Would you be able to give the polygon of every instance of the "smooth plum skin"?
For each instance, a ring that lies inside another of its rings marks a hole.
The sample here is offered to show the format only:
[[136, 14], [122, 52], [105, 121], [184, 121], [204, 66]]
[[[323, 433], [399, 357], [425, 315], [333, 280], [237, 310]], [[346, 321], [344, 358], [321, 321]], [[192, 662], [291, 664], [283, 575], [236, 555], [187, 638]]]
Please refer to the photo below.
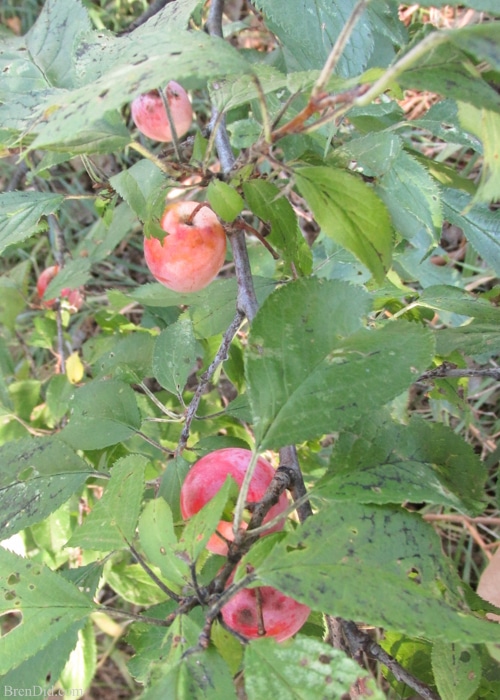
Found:
[[[241, 448], [224, 448], [205, 455], [192, 466], [182, 486], [180, 496], [180, 507], [184, 520], [194, 515], [215, 496], [223, 485], [228, 475], [232, 476], [236, 483], [241, 486], [252, 456], [251, 451]], [[274, 468], [263, 458], [259, 456], [250, 486], [247, 501], [256, 502], [262, 498], [275, 473]], [[207, 549], [211, 552], [225, 556], [228, 551], [226, 542], [216, 534], [213, 534], [207, 544]], [[285, 494], [281, 494], [279, 502], [270, 509], [263, 522], [266, 523], [284, 511], [288, 506], [288, 500]], [[225, 521], [220, 521], [218, 530], [226, 540], [233, 541], [232, 523]], [[281, 530], [284, 525], [284, 519], [268, 531], [273, 532]]]
[[[134, 122], [139, 131], [152, 140], [163, 142], [169, 142], [173, 141], [169, 120], [161, 96], [156, 89], [135, 98], [131, 105], [131, 114]], [[193, 114], [192, 107], [187, 94], [183, 87], [174, 81], [170, 81], [165, 89], [165, 93], [173, 120], [177, 137], [183, 136], [189, 129], [193, 120]]]
[[[310, 614], [309, 607], [285, 595], [273, 587], [264, 586], [252, 589], [244, 589], [235, 594], [221, 610], [222, 617], [227, 626], [246, 638], [273, 637], [276, 641], [281, 642], [292, 636], [303, 626]], [[228, 580], [228, 586], [232, 581], [232, 577]]]
[[[43, 300], [43, 297], [49, 284], [59, 271], [59, 265], [53, 265], [45, 269], [40, 275], [37, 281], [37, 291], [38, 295], [42, 301], [42, 305], [46, 308], [51, 308], [56, 304], [56, 299]], [[84, 301], [82, 292], [78, 289], [63, 288], [60, 293], [60, 298], [66, 298], [70, 307], [76, 310], [80, 309]]]
[[154, 237], [144, 239], [144, 254], [147, 265], [155, 279], [173, 291], [184, 293], [199, 291], [208, 285], [218, 274], [224, 262], [226, 251], [226, 236], [223, 228], [214, 212], [207, 206], [201, 207], [190, 221], [193, 211], [199, 207], [199, 202], [184, 201], [169, 205], [165, 210], [160, 223], [166, 234], [163, 240]]

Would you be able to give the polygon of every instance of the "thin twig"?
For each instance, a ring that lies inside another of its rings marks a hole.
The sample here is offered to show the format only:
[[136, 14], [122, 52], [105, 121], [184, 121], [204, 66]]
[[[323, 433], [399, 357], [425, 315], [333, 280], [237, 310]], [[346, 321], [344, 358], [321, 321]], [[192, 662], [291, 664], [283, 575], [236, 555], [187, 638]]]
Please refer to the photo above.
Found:
[[158, 92], [161, 99], [166, 112], [169, 125], [171, 133], [173, 147], [176, 159], [179, 163], [182, 160], [180, 150], [180, 145], [179, 138], [177, 134], [176, 128], [170, 105], [168, 98], [168, 92], [169, 88], [167, 84], [166, 88], [159, 87]]
[[125, 541], [133, 557], [155, 584], [170, 598], [177, 602], [181, 602], [182, 597], [177, 594], [159, 579], [132, 544], [125, 539]]
[[445, 362], [441, 365], [431, 370], [426, 371], [418, 378], [417, 382], [423, 382], [427, 380], [443, 378], [477, 377], [490, 377], [500, 381], [500, 367], [495, 367], [478, 369], [472, 368], [458, 368], [450, 363]]
[[233, 320], [224, 335], [220, 346], [212, 362], [201, 377], [194, 395], [186, 411], [185, 422], [176, 450], [175, 454], [180, 455], [186, 446], [188, 441], [192, 422], [194, 418], [203, 394], [215, 372], [222, 362], [227, 359], [230, 345], [244, 318], [244, 314], [240, 311], [237, 311]]
[[[293, 500], [297, 501], [307, 495], [307, 491], [304, 482], [298, 459], [297, 451], [294, 445], [281, 448], [280, 453], [280, 466], [286, 466], [293, 472], [293, 481], [290, 489]], [[307, 518], [313, 514], [310, 502], [307, 500], [297, 507], [297, 514], [300, 522], [303, 523]]]

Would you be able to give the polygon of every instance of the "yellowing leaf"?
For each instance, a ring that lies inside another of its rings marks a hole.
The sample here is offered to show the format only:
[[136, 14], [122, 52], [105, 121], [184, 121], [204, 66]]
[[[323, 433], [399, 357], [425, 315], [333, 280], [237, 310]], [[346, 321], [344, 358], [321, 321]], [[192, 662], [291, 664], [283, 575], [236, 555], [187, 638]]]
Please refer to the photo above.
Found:
[[72, 384], [76, 384], [80, 382], [83, 378], [84, 374], [84, 366], [77, 352], [73, 352], [66, 360], [66, 374], [68, 379]]

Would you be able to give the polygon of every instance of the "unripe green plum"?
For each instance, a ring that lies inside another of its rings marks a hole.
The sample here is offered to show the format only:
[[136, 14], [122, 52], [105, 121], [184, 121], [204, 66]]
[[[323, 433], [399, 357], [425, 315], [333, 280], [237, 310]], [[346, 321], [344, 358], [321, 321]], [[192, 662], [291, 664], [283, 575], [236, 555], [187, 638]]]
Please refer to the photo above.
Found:
[[166, 232], [162, 240], [152, 237], [144, 239], [144, 254], [147, 265], [155, 279], [171, 290], [182, 293], [199, 291], [208, 285], [218, 274], [224, 262], [226, 251], [226, 237], [225, 232], [216, 215], [208, 206], [199, 207], [198, 202], [182, 201], [167, 206], [160, 221], [161, 228]]

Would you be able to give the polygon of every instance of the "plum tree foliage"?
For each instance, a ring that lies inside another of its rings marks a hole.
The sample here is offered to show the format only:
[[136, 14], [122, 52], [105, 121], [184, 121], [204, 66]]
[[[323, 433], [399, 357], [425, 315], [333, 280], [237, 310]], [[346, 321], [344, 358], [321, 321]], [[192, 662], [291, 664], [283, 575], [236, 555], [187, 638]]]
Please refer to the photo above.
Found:
[[[0, 676], [4, 688], [89, 689], [97, 669], [96, 630], [124, 636], [134, 652], [127, 665], [143, 700], [214, 698], [390, 698], [414, 696], [466, 700], [500, 697], [497, 609], [474, 592], [484, 559], [464, 567], [458, 544], [444, 551], [432, 516], [477, 516], [496, 507], [495, 457], [478, 448], [477, 436], [498, 430], [473, 410], [473, 395], [493, 397], [498, 380], [500, 239], [500, 18], [496, 0], [446, 4], [456, 23], [430, 24], [429, 2], [409, 9], [391, 0], [255, 0], [253, 4], [194, 0], [154, 3], [148, 21], [125, 16], [124, 3], [113, 13], [81, 0], [46, 0], [23, 35], [10, 17], [0, 37], [0, 136], [4, 190], [0, 197], [0, 544]], [[195, 461], [207, 460], [206, 488], [219, 471], [218, 450], [249, 456], [241, 478], [223, 480], [195, 509], [181, 511], [181, 488]], [[136, 111], [146, 95], [166, 113], [162, 143], [152, 140]], [[177, 248], [165, 214], [180, 211], [183, 228], [211, 233]], [[263, 489], [253, 496], [252, 480], [265, 460], [273, 466]], [[225, 542], [214, 550], [210, 543], [223, 522]], [[200, 248], [217, 242], [206, 266]], [[419, 109], [411, 113], [409, 96], [420, 96]], [[47, 267], [43, 288], [37, 296], [36, 280]], [[78, 290], [78, 304], [66, 305], [71, 290]], [[281, 623], [298, 623], [284, 634]]]

